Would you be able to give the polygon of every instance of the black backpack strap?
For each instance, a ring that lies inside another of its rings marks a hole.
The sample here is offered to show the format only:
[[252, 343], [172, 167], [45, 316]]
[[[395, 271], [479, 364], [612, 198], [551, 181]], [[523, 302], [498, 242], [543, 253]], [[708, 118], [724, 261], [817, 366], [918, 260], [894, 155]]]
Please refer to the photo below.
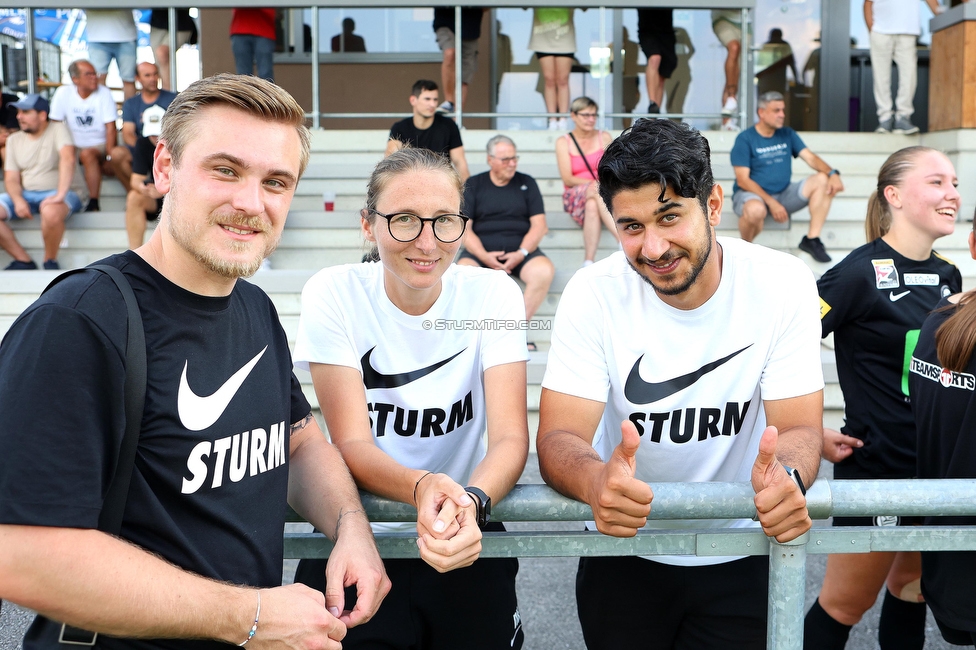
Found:
[[[120, 531], [134, 464], [144, 406], [147, 377], [146, 349], [144, 328], [136, 297], [128, 281], [118, 268], [100, 264], [69, 271], [58, 276], [45, 288], [44, 293], [70, 275], [93, 269], [107, 274], [117, 286], [125, 301], [127, 312], [127, 334], [124, 391], [126, 425], [113, 477], [108, 489], [99, 518], [98, 530], [117, 536]], [[93, 646], [97, 637], [95, 633], [62, 624], [58, 642], [64, 645]]]
[[94, 269], [108, 275], [116, 284], [126, 303], [128, 326], [128, 337], [126, 347], [124, 395], [126, 425], [113, 479], [110, 484], [99, 519], [98, 530], [114, 535], [120, 533], [126, 499], [131, 478], [140, 430], [145, 398], [147, 365], [144, 329], [136, 297], [128, 281], [120, 270], [113, 266], [99, 264], [69, 271], [58, 276], [45, 288], [44, 293], [68, 276]]

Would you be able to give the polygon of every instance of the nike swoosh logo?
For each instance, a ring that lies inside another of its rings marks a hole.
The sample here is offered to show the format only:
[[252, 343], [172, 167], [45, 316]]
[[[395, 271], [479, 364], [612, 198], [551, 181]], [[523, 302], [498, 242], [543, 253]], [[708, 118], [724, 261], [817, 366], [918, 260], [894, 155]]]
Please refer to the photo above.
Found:
[[416, 370], [403, 373], [391, 374], [383, 374], [374, 369], [369, 361], [376, 345], [361, 358], [361, 364], [365, 389], [386, 389], [397, 388], [417, 380], [435, 371], [451, 361], [467, 349], [466, 348], [448, 358], [426, 367]]
[[716, 369], [753, 345], [751, 344], [719, 360], [709, 363], [690, 373], [661, 382], [652, 383], [644, 381], [640, 376], [639, 367], [644, 355], [637, 360], [632, 368], [625, 384], [625, 396], [632, 404], [647, 404], [655, 402], [670, 396], [692, 385], [706, 374]]
[[209, 428], [219, 419], [250, 373], [267, 349], [267, 345], [256, 356], [235, 373], [214, 393], [205, 397], [197, 396], [190, 388], [187, 381], [188, 359], [185, 365], [181, 378], [178, 394], [178, 412], [181, 422], [185, 428], [191, 431], [199, 431]]
[[893, 291], [889, 293], [889, 298], [891, 302], [895, 302], [899, 300], [910, 293], [911, 293], [911, 290], [908, 290], [896, 295]]

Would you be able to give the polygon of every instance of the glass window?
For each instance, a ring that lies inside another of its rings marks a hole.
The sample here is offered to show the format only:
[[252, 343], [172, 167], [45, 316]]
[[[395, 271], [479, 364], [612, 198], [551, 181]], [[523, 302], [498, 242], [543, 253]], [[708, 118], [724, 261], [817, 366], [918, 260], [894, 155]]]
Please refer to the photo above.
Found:
[[[440, 51], [432, 28], [433, 18], [433, 8], [357, 9], [351, 8], [330, 9], [322, 8], [318, 11], [320, 40], [319, 49], [322, 53], [343, 52], [396, 53], [436, 53]], [[311, 23], [311, 11], [306, 9], [303, 13], [303, 20], [306, 25]]]

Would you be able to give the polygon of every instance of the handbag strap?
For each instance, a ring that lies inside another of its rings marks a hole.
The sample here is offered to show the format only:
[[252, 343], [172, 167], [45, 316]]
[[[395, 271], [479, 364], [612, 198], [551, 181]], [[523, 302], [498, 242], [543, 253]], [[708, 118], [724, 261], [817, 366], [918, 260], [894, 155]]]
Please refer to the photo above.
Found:
[[571, 138], [577, 149], [582, 157], [585, 164], [593, 179], [597, 181], [597, 176], [594, 172], [588, 160], [586, 155], [583, 151], [580, 145], [571, 131], [567, 135]]
[[92, 269], [107, 274], [117, 286], [125, 301], [127, 312], [127, 334], [124, 391], [125, 417], [125, 431], [119, 452], [114, 475], [108, 489], [99, 518], [98, 530], [115, 535], [120, 532], [127, 497], [133, 471], [145, 400], [147, 368], [145, 334], [137, 300], [129, 282], [117, 267], [98, 264], [68, 271], [58, 276], [47, 286], [42, 294], [69, 276]]

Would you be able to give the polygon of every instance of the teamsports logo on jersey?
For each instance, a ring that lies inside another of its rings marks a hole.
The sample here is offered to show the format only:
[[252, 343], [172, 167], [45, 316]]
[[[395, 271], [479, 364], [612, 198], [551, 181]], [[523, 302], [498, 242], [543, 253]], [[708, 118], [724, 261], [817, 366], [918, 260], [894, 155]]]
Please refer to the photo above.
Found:
[[924, 273], [905, 273], [903, 277], [905, 286], [939, 286], [940, 278], [938, 274]]
[[925, 361], [912, 356], [910, 367], [910, 372], [918, 375], [931, 381], [937, 382], [946, 388], [957, 388], [971, 391], [976, 390], [976, 377], [968, 373], [959, 373]]
[[881, 290], [900, 287], [898, 274], [893, 259], [878, 259], [871, 261], [875, 271], [876, 284], [877, 288]]

